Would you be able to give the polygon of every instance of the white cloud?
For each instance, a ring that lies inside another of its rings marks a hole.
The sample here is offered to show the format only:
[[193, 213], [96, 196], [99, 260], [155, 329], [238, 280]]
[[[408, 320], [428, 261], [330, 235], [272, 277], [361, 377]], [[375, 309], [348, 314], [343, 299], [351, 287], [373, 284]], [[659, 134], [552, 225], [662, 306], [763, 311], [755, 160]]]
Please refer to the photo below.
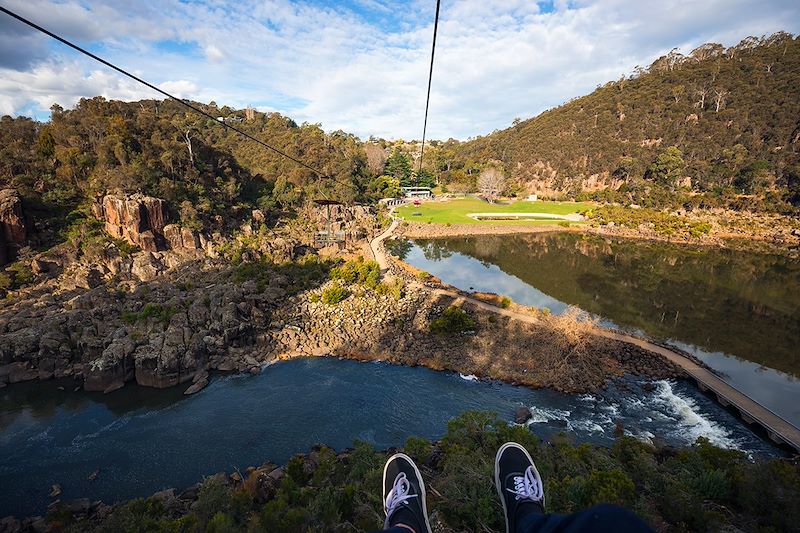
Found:
[[198, 87], [194, 82], [186, 80], [176, 80], [174, 81], [170, 81], [164, 82], [159, 85], [159, 88], [179, 98], [188, 98], [198, 93]]
[[[102, 55], [185, 97], [243, 107], [249, 104], [286, 113], [298, 121], [320, 122], [327, 130], [342, 129], [366, 137], [372, 134], [392, 138], [420, 138], [422, 128], [433, 13], [431, 1], [413, 0], [405, 4], [380, 0], [352, 0], [352, 9], [333, 1], [330, 6], [285, 0], [211, 0], [189, 3], [176, 0], [149, 0], [122, 4], [114, 0], [48, 2], [44, 0], [9, 0], [8, 6], [84, 44], [99, 46]], [[760, 35], [780, 30], [800, 32], [800, 11], [792, 0], [664, 0], [658, 3], [627, 0], [558, 0], [549, 14], [528, 0], [445, 0], [442, 7], [429, 120], [430, 138], [466, 138], [507, 126], [514, 117], [528, 117], [588, 91], [680, 45], [685, 52], [706, 41], [717, 41], [730, 46], [746, 35]], [[23, 55], [8, 49], [15, 39], [0, 37], [0, 113], [16, 113], [33, 101], [46, 110], [54, 101], [69, 107], [82, 96], [97, 95], [129, 99], [155, 96], [151, 92], [49, 43], [52, 55], [42, 63], [44, 40], [18, 28], [14, 30], [31, 45]]]

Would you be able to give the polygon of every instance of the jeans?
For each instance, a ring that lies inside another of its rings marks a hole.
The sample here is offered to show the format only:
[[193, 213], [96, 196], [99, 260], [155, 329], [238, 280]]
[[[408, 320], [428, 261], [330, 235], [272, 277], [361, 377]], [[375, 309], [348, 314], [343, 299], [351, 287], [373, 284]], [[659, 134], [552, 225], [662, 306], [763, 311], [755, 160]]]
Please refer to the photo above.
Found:
[[629, 510], [618, 506], [607, 504], [601, 504], [579, 512], [568, 515], [548, 514], [532, 514], [522, 519], [518, 525], [517, 533], [540, 533], [617, 532], [649, 532], [653, 531], [642, 520]]
[[[653, 531], [643, 521], [630, 511], [618, 506], [607, 504], [603, 504], [569, 515], [547, 514], [532, 514], [522, 519], [518, 525], [516, 533], [578, 533], [597, 532], [641, 533]], [[410, 533], [407, 528], [393, 527], [381, 533]]]

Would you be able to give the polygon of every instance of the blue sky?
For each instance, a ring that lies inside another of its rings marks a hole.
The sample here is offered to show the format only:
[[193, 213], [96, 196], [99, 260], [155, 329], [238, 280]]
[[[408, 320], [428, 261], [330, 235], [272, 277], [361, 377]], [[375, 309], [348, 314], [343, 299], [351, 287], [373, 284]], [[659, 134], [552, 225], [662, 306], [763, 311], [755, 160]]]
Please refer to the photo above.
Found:
[[[319, 0], [136, 0], [0, 0], [1, 4], [78, 43], [179, 96], [241, 108], [250, 104], [264, 111], [279, 111], [300, 122], [320, 123], [327, 131], [342, 129], [362, 137], [419, 138], [421, 134], [435, 0], [349, 0], [338, 2]], [[676, 46], [686, 53], [704, 42], [719, 42], [729, 47], [746, 36], [770, 34], [779, 30], [800, 33], [800, 9], [795, 0], [661, 0], [657, 2], [622, 0], [442, 0], [428, 134], [433, 138], [469, 138], [508, 126], [515, 117], [528, 118], [647, 64]], [[69, 108], [82, 97], [98, 95], [127, 100], [155, 97], [152, 92], [0, 14], [0, 114], [25, 115], [45, 119], [53, 102]]]

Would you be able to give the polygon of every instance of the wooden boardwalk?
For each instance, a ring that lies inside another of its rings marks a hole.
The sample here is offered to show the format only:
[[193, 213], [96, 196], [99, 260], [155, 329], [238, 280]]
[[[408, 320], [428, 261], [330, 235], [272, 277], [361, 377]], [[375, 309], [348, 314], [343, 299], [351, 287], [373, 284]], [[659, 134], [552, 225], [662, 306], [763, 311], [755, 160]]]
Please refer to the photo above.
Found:
[[[619, 332], [599, 328], [598, 334], [607, 338], [631, 344], [664, 357], [683, 369], [690, 378], [695, 380], [700, 390], [704, 392], [712, 392], [722, 406], [735, 408], [744, 422], [750, 425], [758, 425], [764, 430], [772, 441], [792, 449], [796, 454], [800, 454], [800, 429], [726, 382], [714, 373], [678, 352], [637, 337]], [[495, 306], [452, 290], [438, 288], [431, 291], [434, 295], [453, 298], [458, 302], [466, 302], [481, 309], [524, 322], [533, 323], [539, 322], [536, 317]], [[386, 271], [390, 265], [390, 261], [385, 252], [382, 244], [393, 232], [399, 222], [396, 218], [390, 227], [370, 243], [373, 254], [382, 271]]]
[[601, 333], [605, 337], [633, 344], [649, 351], [657, 353], [681, 367], [690, 377], [696, 381], [699, 388], [705, 392], [713, 392], [718, 402], [725, 407], [734, 407], [739, 413], [742, 420], [748, 424], [756, 424], [761, 426], [773, 442], [787, 446], [793, 449], [795, 453], [800, 453], [800, 430], [794, 425], [732, 386], [711, 371], [701, 366], [679, 353], [637, 337], [603, 329]]

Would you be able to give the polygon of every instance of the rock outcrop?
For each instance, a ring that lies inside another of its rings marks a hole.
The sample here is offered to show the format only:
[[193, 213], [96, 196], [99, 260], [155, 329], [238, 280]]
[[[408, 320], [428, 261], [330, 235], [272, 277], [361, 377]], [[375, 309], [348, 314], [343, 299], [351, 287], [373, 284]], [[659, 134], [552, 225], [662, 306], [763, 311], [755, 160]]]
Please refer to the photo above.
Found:
[[140, 194], [126, 195], [106, 195], [100, 203], [93, 205], [94, 215], [105, 223], [105, 230], [113, 237], [126, 240], [146, 251], [157, 251], [166, 249], [166, 242], [164, 234], [164, 229], [167, 224], [168, 216], [167, 206], [164, 200]]
[[208, 255], [213, 255], [213, 245], [210, 238], [177, 224], [168, 224], [168, 211], [167, 204], [163, 199], [137, 194], [131, 195], [107, 195], [93, 206], [94, 215], [105, 224], [105, 229], [112, 237], [123, 239], [147, 252], [158, 252], [168, 250], [201, 250]]
[[0, 190], [0, 266], [5, 264], [11, 260], [15, 255], [17, 250], [26, 243], [29, 234], [29, 230], [24, 211], [22, 201], [17, 191], [10, 189]]

